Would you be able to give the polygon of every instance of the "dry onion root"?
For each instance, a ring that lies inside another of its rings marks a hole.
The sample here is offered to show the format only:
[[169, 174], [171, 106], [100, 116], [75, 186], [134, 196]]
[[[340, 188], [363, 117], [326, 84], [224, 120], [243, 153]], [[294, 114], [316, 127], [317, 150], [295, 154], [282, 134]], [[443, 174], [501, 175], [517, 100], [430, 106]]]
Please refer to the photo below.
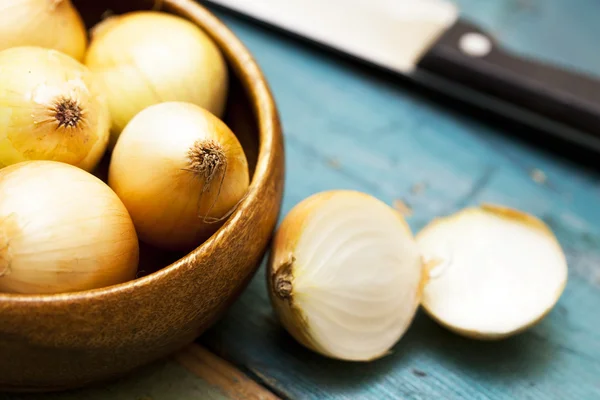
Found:
[[0, 292], [39, 294], [63, 293], [104, 287], [134, 279], [138, 261], [138, 242], [133, 224], [123, 204], [111, 189], [96, 177], [76, 167], [64, 163], [51, 161], [28, 161], [0, 169], [0, 203]]
[[215, 232], [220, 225], [216, 222], [224, 219], [244, 197], [249, 185], [249, 174], [247, 161], [242, 147], [234, 134], [225, 123], [208, 111], [193, 104], [181, 102], [166, 102], [148, 107], [133, 118], [123, 131], [113, 151], [109, 173], [109, 184], [122, 200], [130, 212], [141, 240], [158, 247], [175, 250], [187, 250], [198, 245]]
[[79, 61], [83, 60], [87, 44], [87, 33], [82, 19], [70, 0], [3, 0], [0, 4], [0, 51], [11, 47], [30, 46], [37, 46], [56, 50], [66, 54]]
[[418, 249], [408, 226], [400, 214], [387, 205], [368, 195], [350, 191], [333, 191], [316, 194], [297, 205], [285, 218], [275, 236], [268, 273], [268, 280], [272, 302], [285, 328], [303, 345], [325, 356], [344, 360], [365, 361], [376, 359], [386, 354], [408, 329], [419, 305], [421, 289], [425, 281], [421, 260]]
[[219, 117], [224, 109], [228, 87], [228, 76], [225, 61], [219, 49], [209, 36], [196, 25], [185, 19], [162, 12], [148, 11], [138, 11], [108, 18], [93, 28], [92, 39], [84, 62], [104, 84], [108, 99], [112, 120], [111, 149], [120, 133], [133, 116], [148, 106], [162, 102], [173, 101], [189, 102], [202, 107]]
[[431, 280], [425, 288], [422, 303], [426, 311], [437, 321], [451, 330], [468, 337], [483, 339], [496, 339], [508, 337], [529, 328], [542, 319], [554, 306], [564, 290], [567, 280], [567, 263], [560, 245], [551, 231], [541, 220], [516, 210], [489, 205], [476, 208], [467, 208], [454, 215], [436, 220], [424, 228], [416, 237], [423, 255], [438, 264], [431, 272]]
[[28, 160], [51, 160], [65, 162], [89, 171], [95, 167], [105, 152], [109, 140], [110, 118], [105, 99], [93, 76], [85, 66], [72, 58], [58, 51], [37, 47], [24, 46], [7, 49], [0, 52], [0, 167]]

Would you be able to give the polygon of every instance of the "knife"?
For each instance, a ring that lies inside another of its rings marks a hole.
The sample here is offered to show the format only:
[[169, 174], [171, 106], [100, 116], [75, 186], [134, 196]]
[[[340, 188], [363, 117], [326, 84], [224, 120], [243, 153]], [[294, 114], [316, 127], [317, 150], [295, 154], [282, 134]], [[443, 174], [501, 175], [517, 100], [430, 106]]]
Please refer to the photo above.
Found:
[[489, 34], [472, 22], [463, 17], [455, 5], [445, 0], [211, 0], [205, 2], [222, 7], [348, 55], [367, 63], [404, 76], [442, 92], [537, 128], [562, 140], [594, 152], [600, 152], [600, 80], [586, 74], [522, 56], [505, 49]]

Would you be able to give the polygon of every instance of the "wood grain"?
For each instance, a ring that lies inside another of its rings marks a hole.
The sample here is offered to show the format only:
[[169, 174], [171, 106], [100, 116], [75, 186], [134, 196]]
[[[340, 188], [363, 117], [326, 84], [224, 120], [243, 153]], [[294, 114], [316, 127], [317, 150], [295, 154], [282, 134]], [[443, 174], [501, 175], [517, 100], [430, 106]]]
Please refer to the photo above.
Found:
[[169, 360], [152, 364], [126, 377], [116, 381], [88, 388], [58, 393], [36, 394], [0, 394], [0, 400], [194, 400], [198, 399], [207, 400], [231, 400], [229, 396], [218, 388], [203, 380], [195, 374], [173, 360]]
[[[411, 205], [410, 225], [416, 232], [435, 216], [445, 215], [468, 205], [483, 202], [500, 203], [535, 214], [550, 225], [567, 253], [570, 269], [568, 286], [557, 307], [538, 326], [512, 339], [490, 343], [467, 340], [445, 330], [421, 313], [389, 357], [370, 364], [344, 363], [326, 359], [303, 348], [288, 336], [274, 316], [266, 294], [264, 269], [259, 272], [248, 289], [222, 321], [201, 338], [203, 343], [277, 392], [294, 399], [600, 399], [600, 319], [596, 317], [600, 296], [600, 172], [583, 168], [519, 141], [520, 132], [509, 132], [505, 126], [497, 126], [404, 84], [290, 39], [286, 39], [222, 12], [217, 12], [253, 52], [264, 71], [278, 101], [286, 140], [286, 182], [283, 212], [287, 213], [295, 204], [315, 192], [332, 189], [354, 189], [368, 192], [391, 204], [398, 198]], [[597, 73], [600, 69], [600, 54], [595, 49], [600, 27], [596, 19], [600, 6], [592, 0], [581, 0], [575, 5], [557, 0], [458, 0], [464, 12], [516, 51]]]
[[271, 393], [231, 365], [231, 364], [216, 356], [202, 347], [197, 345], [190, 345], [182, 351], [177, 354], [175, 358], [178, 362], [206, 382], [214, 387], [218, 387], [220, 391], [232, 399], [245, 400], [276, 400], [279, 398]]
[[241, 372], [229, 363], [197, 344], [192, 344], [178, 352], [168, 359], [159, 361], [142, 368], [127, 376], [110, 382], [94, 385], [88, 388], [55, 393], [37, 394], [16, 394], [0, 393], [0, 400], [98, 400], [102, 399], [119, 400], [190, 400], [194, 399], [211, 400], [278, 400], [279, 398]]

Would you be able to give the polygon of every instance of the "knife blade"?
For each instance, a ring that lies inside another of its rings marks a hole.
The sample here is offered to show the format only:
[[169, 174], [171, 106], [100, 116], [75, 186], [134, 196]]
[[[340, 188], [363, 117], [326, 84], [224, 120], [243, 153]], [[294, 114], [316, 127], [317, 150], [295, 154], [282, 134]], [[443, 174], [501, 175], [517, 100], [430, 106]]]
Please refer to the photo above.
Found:
[[445, 0], [211, 0], [205, 2], [222, 7], [330, 48], [391, 72], [400, 74], [436, 90], [542, 130], [570, 143], [600, 153], [600, 79], [574, 70], [532, 59], [509, 51], [475, 23], [464, 18], [454, 4]]

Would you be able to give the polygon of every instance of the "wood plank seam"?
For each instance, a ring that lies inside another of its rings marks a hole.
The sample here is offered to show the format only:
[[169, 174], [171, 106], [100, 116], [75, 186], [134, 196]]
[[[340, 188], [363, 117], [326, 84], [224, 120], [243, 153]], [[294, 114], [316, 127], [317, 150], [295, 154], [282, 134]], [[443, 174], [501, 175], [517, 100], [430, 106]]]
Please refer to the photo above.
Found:
[[241, 400], [281, 400], [280, 398], [256, 382], [225, 360], [221, 358], [204, 348], [196, 344], [192, 344], [185, 348], [174, 356], [175, 360], [188, 370], [219, 390], [232, 399]]

